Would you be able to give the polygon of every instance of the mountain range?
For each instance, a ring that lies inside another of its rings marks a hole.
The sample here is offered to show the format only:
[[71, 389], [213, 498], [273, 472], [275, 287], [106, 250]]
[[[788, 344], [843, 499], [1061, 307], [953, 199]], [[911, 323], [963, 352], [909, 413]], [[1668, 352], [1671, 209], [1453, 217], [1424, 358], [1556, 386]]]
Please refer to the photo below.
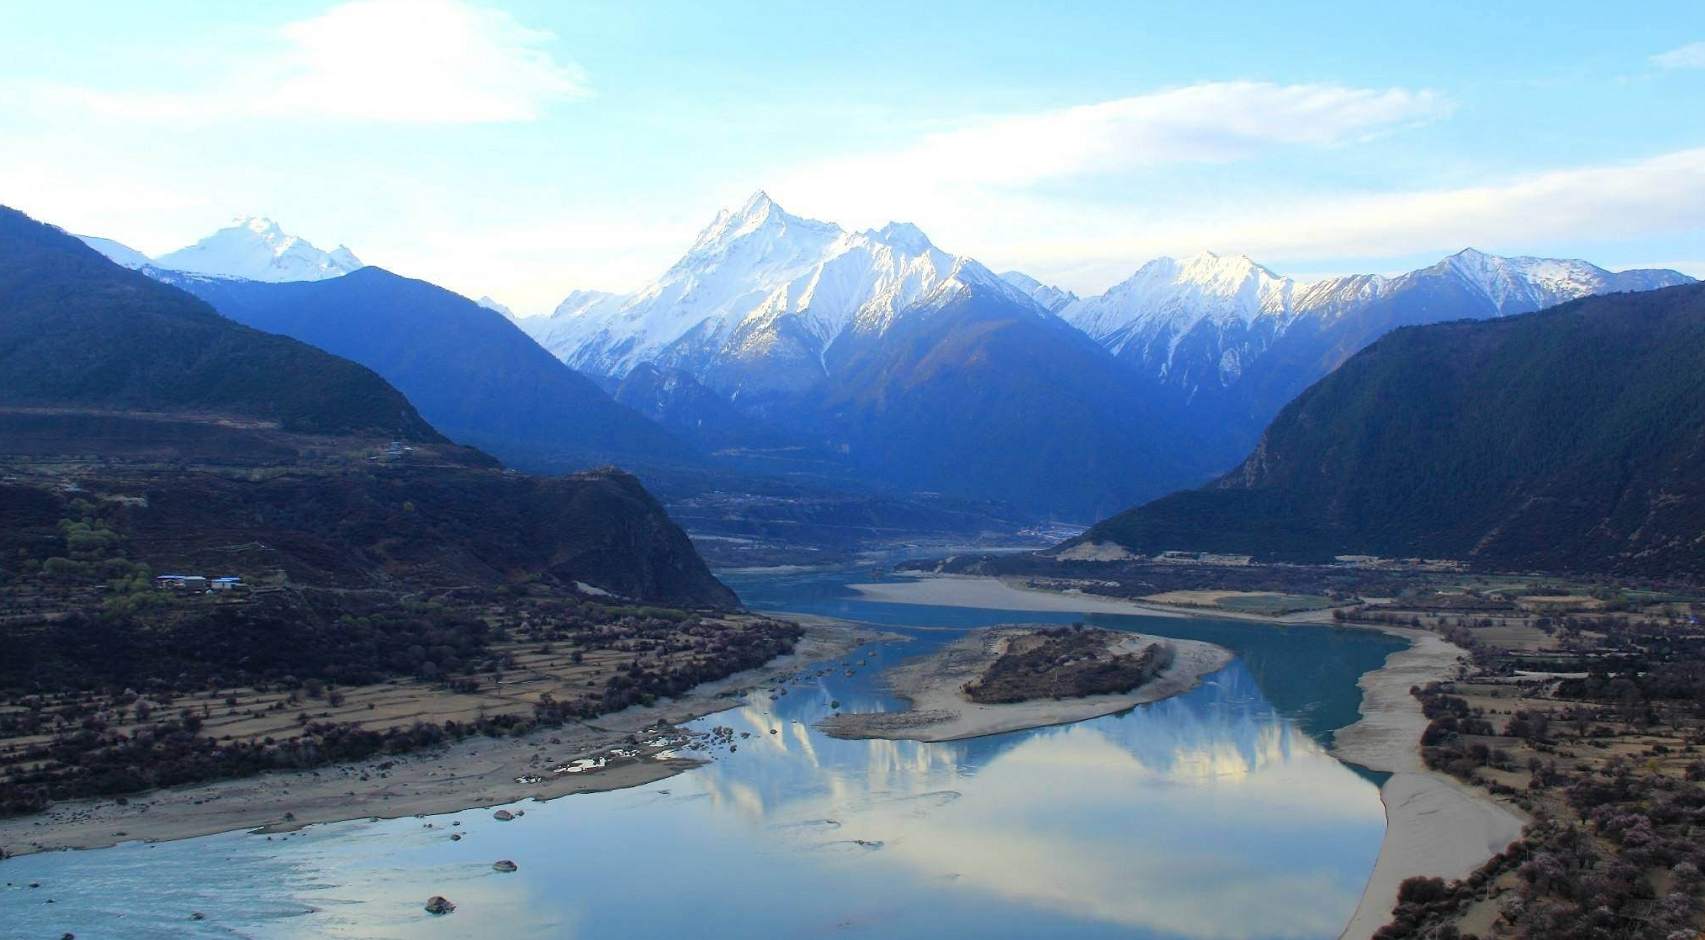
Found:
[[[1157, 493], [1200, 479], [1231, 458], [1169, 420], [1133, 375], [1093, 342], [975, 260], [942, 252], [911, 224], [858, 232], [789, 214], [762, 192], [734, 212], [721, 212], [663, 277], [630, 296], [577, 291], [551, 317], [521, 320], [521, 325], [572, 367], [619, 381], [644, 364], [677, 376], [670, 386], [695, 418], [676, 416], [652, 394], [649, 414], [671, 427], [710, 413], [703, 395], [683, 399], [684, 377], [721, 397], [752, 425], [830, 456], [856, 477], [900, 490], [1008, 500], [1034, 513], [1090, 517], [1143, 493]], [[718, 409], [717, 425], [732, 426], [729, 413]]]
[[273, 220], [259, 217], [241, 217], [194, 244], [153, 258], [110, 239], [93, 236], [79, 236], [84, 242], [120, 265], [134, 269], [148, 268], [210, 276], [268, 282], [307, 281], [338, 277], [365, 266], [349, 249], [341, 245], [330, 251], [322, 251], [300, 237], [286, 234]]
[[1244, 256], [1218, 256], [1207, 251], [1181, 261], [1159, 258], [1099, 296], [1079, 299], [1038, 285], [1028, 290], [1053, 301], [1053, 310], [1170, 393], [1178, 405], [1248, 435], [1258, 431], [1284, 404], [1357, 351], [1393, 328], [1457, 319], [1483, 319], [1530, 312], [1584, 296], [1667, 287], [1691, 282], [1691, 278], [1666, 269], [1610, 272], [1583, 261], [1522, 257], [1504, 258], [1468, 248], [1429, 267], [1395, 277], [1351, 275], [1305, 284], [1276, 274]]
[[[576, 290], [550, 316], [519, 319], [487, 297], [477, 303], [383, 271], [348, 276], [337, 252], [319, 253], [262, 220], [247, 220], [182, 251], [143, 262], [141, 270], [195, 292], [236, 320], [297, 337], [373, 367], [405, 391], [432, 423], [521, 467], [557, 470], [608, 460], [677, 468], [710, 459], [726, 468], [887, 491], [1006, 501], [1030, 516], [1086, 520], [1213, 477], [1245, 454], [1281, 407], [1378, 337], [1404, 325], [1510, 316], [1583, 296], [1688, 283], [1674, 271], [1609, 272], [1584, 262], [1490, 255], [1470, 249], [1401, 276], [1356, 275], [1303, 284], [1238, 255], [1156, 259], [1098, 297], [1080, 297], [1015, 271], [997, 275], [973, 259], [945, 252], [910, 223], [858, 231], [793, 215], [762, 192], [714, 219], [670, 269], [632, 294]], [[560, 369], [527, 350], [516, 325], [567, 366]], [[115, 243], [87, 239], [122, 264], [139, 263]]]
[[[1101, 295], [1083, 298], [1015, 271], [996, 276], [973, 259], [946, 253], [909, 223], [858, 232], [792, 215], [760, 191], [735, 211], [720, 212], [677, 263], [633, 294], [575, 291], [551, 315], [517, 321], [543, 345], [574, 367], [615, 385], [646, 363], [719, 395], [750, 421], [784, 428], [800, 440], [836, 453], [860, 474], [902, 488], [939, 488], [966, 495], [1002, 495], [1035, 512], [1078, 518], [1128, 494], [1157, 495], [1230, 466], [1285, 403], [1378, 337], [1403, 325], [1515, 315], [1587, 295], [1665, 287], [1692, 281], [1672, 270], [1609, 272], [1582, 261], [1498, 257], [1470, 249], [1402, 276], [1352, 275], [1304, 285], [1242, 257], [1202, 253], [1184, 260], [1156, 259]], [[655, 398], [644, 411], [667, 426], [681, 421]], [[1105, 428], [1119, 440], [1076, 447]], [[710, 406], [699, 394], [690, 407], [700, 421]], [[1071, 480], [1053, 482], [1065, 464], [1080, 468]], [[1025, 350], [989, 367], [994, 347], [1014, 353]], [[1100, 354], [1076, 346], [1079, 337], [1090, 339]]]
[[1173, 494], [1108, 519], [1062, 550], [1067, 557], [1194, 550], [1248, 554], [1270, 559], [1319, 560], [1340, 554], [1464, 559], [1496, 568], [1698, 577], [1705, 567], [1705, 312], [1705, 285], [1693, 285], [1580, 299], [1533, 314], [1398, 329], [1367, 347], [1283, 409], [1242, 464], [1205, 488]]

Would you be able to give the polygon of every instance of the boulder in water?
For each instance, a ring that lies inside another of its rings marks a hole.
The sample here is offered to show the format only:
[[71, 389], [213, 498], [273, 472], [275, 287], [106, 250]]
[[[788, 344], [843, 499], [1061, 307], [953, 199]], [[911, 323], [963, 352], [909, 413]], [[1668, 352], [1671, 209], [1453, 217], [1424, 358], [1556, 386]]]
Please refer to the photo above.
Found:
[[509, 821], [514, 819], [515, 815], [506, 810], [498, 810], [493, 814], [493, 818], [499, 821]]
[[429, 914], [442, 915], [455, 911], [456, 905], [443, 896], [433, 896], [425, 903], [425, 909]]
[[504, 859], [493, 863], [492, 867], [495, 871], [508, 873], [517, 871], [518, 867], [516, 863], [511, 860]]

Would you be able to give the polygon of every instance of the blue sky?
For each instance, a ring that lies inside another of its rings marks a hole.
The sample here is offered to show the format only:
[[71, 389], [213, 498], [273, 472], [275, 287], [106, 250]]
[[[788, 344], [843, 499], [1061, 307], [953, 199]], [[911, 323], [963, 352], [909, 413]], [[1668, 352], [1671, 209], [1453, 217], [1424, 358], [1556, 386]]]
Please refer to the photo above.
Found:
[[1697, 2], [1585, 3], [928, 3], [788, 4], [653, 2], [571, 3], [360, 0], [295, 4], [113, 3], [11, 4], [0, 40], [0, 201], [82, 233], [106, 235], [153, 254], [188, 244], [240, 214], [263, 214], [325, 248], [345, 242], [366, 260], [538, 314], [575, 288], [631, 289], [670, 264], [716, 211], [763, 187], [791, 211], [859, 228], [912, 220], [945, 249], [1094, 293], [1159, 253], [1240, 252], [1296, 276], [1411, 269], [1467, 245], [1498, 252], [1577, 256], [1611, 267], [1661, 264], [1705, 276], [1705, 16]]

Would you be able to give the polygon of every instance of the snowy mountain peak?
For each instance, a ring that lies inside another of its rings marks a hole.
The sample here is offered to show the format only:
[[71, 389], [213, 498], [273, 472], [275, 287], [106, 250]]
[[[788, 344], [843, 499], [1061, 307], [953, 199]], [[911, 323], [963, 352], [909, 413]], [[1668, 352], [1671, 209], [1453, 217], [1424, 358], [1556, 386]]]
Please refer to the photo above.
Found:
[[868, 238], [909, 254], [922, 254], [933, 249], [933, 245], [920, 228], [910, 222], [891, 222], [878, 230], [871, 230], [864, 233]]
[[115, 263], [134, 270], [142, 268], [152, 263], [146, 255], [114, 240], [94, 236], [78, 235], [77, 238]]
[[244, 228], [261, 238], [270, 242], [275, 242], [286, 237], [281, 228], [269, 218], [258, 216], [238, 216], [233, 218], [229, 228]]
[[796, 249], [808, 253], [845, 233], [838, 226], [793, 215], [784, 210], [762, 191], [757, 191], [736, 211], [721, 211], [696, 240], [680, 264], [699, 264], [704, 259], [738, 252], [750, 255], [787, 255]]
[[999, 274], [999, 277], [1026, 295], [1050, 313], [1057, 313], [1067, 306], [1080, 300], [1074, 293], [1042, 282], [1019, 271], [1010, 271]]
[[752, 217], [766, 214], [772, 210], [779, 210], [780, 208], [766, 192], [760, 189], [754, 192], [747, 200], [736, 214], [745, 217]]
[[900, 316], [953, 278], [985, 279], [1011, 290], [977, 264], [974, 270], [934, 245], [916, 225], [894, 222], [880, 229], [850, 232], [837, 225], [790, 214], [760, 190], [736, 210], [719, 212], [682, 258], [657, 279], [626, 297], [576, 292], [551, 316], [525, 324], [536, 339], [577, 368], [612, 376], [625, 375], [641, 362], [653, 361], [666, 368], [682, 368], [716, 385], [718, 370], [738, 371], [743, 378], [721, 381], [724, 389], [768, 370], [762, 381], [804, 381], [812, 369], [820, 376], [827, 347], [849, 329], [865, 335], [884, 332]]
[[1221, 256], [1204, 250], [1181, 261], [1162, 256], [1143, 265], [1133, 276], [1111, 288], [1104, 295], [1071, 302], [1059, 310], [1060, 315], [1117, 353], [1130, 343], [1164, 337], [1169, 355], [1178, 342], [1205, 321], [1224, 326], [1236, 324], [1245, 329], [1266, 318], [1281, 326], [1289, 320], [1294, 281], [1277, 275], [1244, 255]]
[[482, 295], [476, 302], [478, 306], [498, 313], [513, 322], [518, 319], [511, 309], [488, 295]]
[[329, 253], [328, 257], [332, 264], [346, 272], [360, 269], [366, 265], [358, 259], [348, 247], [340, 244]]
[[1468, 247], [1430, 267], [1408, 274], [1404, 278], [1451, 277], [1490, 303], [1499, 315], [1531, 311], [1581, 297], [1615, 291], [1642, 290], [1684, 283], [1689, 279], [1670, 271], [1633, 270], [1614, 273], [1582, 260], [1540, 258], [1524, 256], [1503, 257]]
[[319, 280], [343, 275], [365, 266], [348, 248], [341, 246], [331, 252], [321, 251], [305, 240], [288, 234], [276, 223], [265, 217], [247, 216], [234, 219], [231, 224], [194, 244], [154, 259], [153, 265], [164, 269], [217, 277], [228, 277], [273, 282]]

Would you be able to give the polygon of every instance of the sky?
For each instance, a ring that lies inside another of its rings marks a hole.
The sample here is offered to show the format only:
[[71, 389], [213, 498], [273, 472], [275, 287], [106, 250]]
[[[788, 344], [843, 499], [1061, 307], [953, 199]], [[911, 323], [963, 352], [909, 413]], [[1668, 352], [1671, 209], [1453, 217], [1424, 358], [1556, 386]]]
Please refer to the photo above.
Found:
[[155, 256], [193, 242], [241, 215], [265, 215], [324, 249], [345, 243], [367, 262], [541, 315], [574, 289], [632, 290], [669, 267], [715, 214], [762, 188], [790, 212], [859, 228], [914, 221], [942, 248], [1087, 294], [1100, 292], [1159, 254], [1240, 253], [1297, 278], [1415, 269], [1459, 249], [1584, 258], [1607, 267], [1663, 266], [1705, 277], [1705, 14], [1698, 2], [1421, 3], [886, 2], [828, 4], [626, 0], [615, 2], [360, 0], [337, 3], [4, 3], [7, 27], [0, 31], [0, 201], [80, 234], [103, 235]]

